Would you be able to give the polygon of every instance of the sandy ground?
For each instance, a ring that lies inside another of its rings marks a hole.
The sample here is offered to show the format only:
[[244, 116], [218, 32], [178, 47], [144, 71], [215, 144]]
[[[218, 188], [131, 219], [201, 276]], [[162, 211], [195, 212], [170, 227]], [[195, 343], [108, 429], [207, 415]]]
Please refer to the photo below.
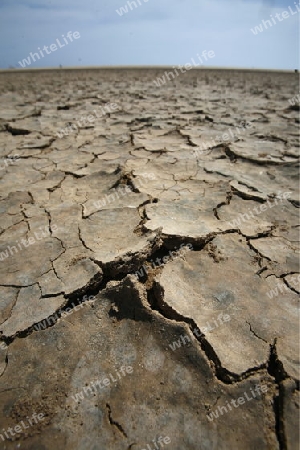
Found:
[[297, 73], [202, 69], [181, 73], [179, 69], [128, 69], [15, 71], [0, 73], [0, 337], [0, 449], [160, 450], [165, 449], [238, 450], [267, 449], [290, 450], [299, 449], [299, 323], [298, 310], [300, 286], [299, 255], [299, 79]]

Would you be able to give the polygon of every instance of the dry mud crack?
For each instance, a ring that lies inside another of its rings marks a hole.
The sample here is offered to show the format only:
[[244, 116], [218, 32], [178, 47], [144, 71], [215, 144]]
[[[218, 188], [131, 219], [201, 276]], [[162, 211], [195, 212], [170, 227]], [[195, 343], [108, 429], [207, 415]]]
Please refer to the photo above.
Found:
[[[159, 89], [153, 84], [158, 70], [68, 70], [0, 74], [1, 212], [0, 239], [0, 449], [45, 449], [122, 450], [199, 449], [203, 450], [254, 449], [294, 450], [299, 447], [299, 238], [299, 115], [297, 109], [289, 107], [288, 99], [294, 96], [298, 85], [297, 74], [210, 70], [194, 70]], [[105, 116], [96, 114], [105, 104], [114, 103], [119, 107]], [[70, 128], [85, 116], [91, 119]]]

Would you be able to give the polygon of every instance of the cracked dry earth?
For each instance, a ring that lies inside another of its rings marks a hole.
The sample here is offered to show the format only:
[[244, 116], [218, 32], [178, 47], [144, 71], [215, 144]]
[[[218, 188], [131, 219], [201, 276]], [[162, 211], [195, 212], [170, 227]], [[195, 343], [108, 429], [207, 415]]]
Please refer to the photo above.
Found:
[[[298, 187], [299, 109], [288, 102], [298, 91], [298, 77], [295, 73], [207, 70], [193, 70], [158, 89], [153, 82], [162, 71], [140, 70], [68, 70], [0, 73], [1, 224], [0, 235], [1, 348], [0, 353], [0, 449], [161, 450], [298, 449], [299, 391], [298, 309], [299, 293], [299, 206]], [[119, 108], [58, 139], [57, 131], [109, 103], [116, 103]], [[230, 139], [223, 137], [206, 151], [198, 151], [202, 143], [230, 131]], [[36, 412], [44, 417], [26, 428], [21, 426]], [[156, 441], [162, 435], [169, 444]], [[95, 380], [109, 380], [96, 386]], [[290, 193], [279, 201], [280, 193]], [[245, 130], [243, 121], [252, 125]]]

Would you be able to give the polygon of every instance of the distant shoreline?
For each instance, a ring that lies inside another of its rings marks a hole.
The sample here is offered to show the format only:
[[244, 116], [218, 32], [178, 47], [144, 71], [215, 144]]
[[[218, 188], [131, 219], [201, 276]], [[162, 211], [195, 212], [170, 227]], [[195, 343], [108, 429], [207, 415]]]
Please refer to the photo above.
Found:
[[[20, 73], [50, 71], [60, 72], [61, 71], [68, 71], [105, 70], [169, 70], [173, 68], [179, 66], [175, 65], [159, 65], [131, 66], [86, 66], [80, 66], [60, 67], [46, 67], [40, 68], [40, 67], [0, 69], [0, 73]], [[296, 73], [296, 69], [276, 69], [254, 68], [228, 67], [206, 66], [200, 67], [193, 67], [190, 72], [195, 71], [227, 71], [250, 72], [266, 72], [291, 73]]]

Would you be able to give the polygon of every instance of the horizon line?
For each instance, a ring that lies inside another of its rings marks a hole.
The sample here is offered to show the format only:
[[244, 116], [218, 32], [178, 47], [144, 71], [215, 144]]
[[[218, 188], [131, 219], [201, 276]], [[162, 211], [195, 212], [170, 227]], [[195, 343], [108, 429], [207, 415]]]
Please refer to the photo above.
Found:
[[[53, 70], [57, 71], [64, 70], [111, 70], [115, 69], [120, 70], [124, 70], [149, 69], [170, 70], [175, 68], [179, 68], [180, 65], [172, 64], [174, 65], [110, 65], [88, 66], [65, 66], [37, 67], [28, 67], [24, 68], [18, 67], [4, 68], [0, 68], [0, 73], [11, 72], [19, 72], [42, 71], [49, 71]], [[203, 66], [193, 67], [188, 71], [195, 70], [229, 70], [252, 71], [273, 72], [296, 73], [298, 72], [298, 69], [279, 69], [248, 67], [240, 67], [218, 66], [209, 66], [201, 65]]]

